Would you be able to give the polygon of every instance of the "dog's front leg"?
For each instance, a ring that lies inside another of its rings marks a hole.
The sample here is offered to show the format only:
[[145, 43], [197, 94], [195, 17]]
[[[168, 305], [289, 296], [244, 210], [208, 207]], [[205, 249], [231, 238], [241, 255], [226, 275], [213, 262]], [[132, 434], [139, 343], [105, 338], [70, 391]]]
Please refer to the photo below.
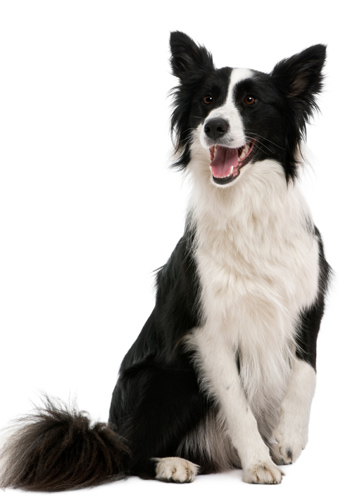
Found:
[[265, 444], [260, 435], [256, 420], [251, 410], [243, 389], [237, 366], [235, 351], [223, 332], [213, 332], [206, 327], [194, 331], [194, 341], [203, 388], [209, 395], [213, 395], [219, 405], [220, 412], [224, 421], [228, 436], [239, 455], [243, 471], [243, 481], [250, 483], [271, 484], [276, 484], [281, 482], [283, 474], [279, 468], [275, 465], [270, 456], [269, 449]]
[[281, 415], [279, 423], [273, 433], [274, 442], [272, 446], [272, 454], [276, 463], [281, 464], [288, 464], [294, 462], [300, 455], [307, 443], [308, 439], [308, 429], [311, 405], [315, 390], [315, 384], [316, 380], [315, 371], [307, 362], [296, 358], [293, 363], [291, 375], [286, 395], [281, 407]]

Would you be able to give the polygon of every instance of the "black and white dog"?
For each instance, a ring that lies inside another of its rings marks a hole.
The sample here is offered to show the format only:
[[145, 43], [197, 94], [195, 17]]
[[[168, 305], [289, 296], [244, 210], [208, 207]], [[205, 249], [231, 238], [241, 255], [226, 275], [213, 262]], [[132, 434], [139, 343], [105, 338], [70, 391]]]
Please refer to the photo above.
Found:
[[155, 307], [136, 341], [123, 360], [118, 381], [113, 393], [108, 424], [91, 424], [86, 415], [50, 401], [12, 435], [3, 452], [5, 463], [1, 485], [27, 489], [51, 491], [95, 485], [127, 475], [177, 482], [191, 482], [197, 473], [207, 473], [242, 467], [244, 481], [251, 483], [280, 483], [283, 475], [278, 465], [293, 463], [307, 444], [309, 415], [315, 387], [316, 346], [330, 270], [324, 256], [322, 240], [297, 185], [299, 169], [302, 162], [301, 145], [308, 120], [317, 107], [315, 99], [321, 88], [326, 48], [319, 44], [277, 64], [270, 74], [247, 69], [215, 68], [210, 53], [180, 31], [171, 34], [171, 66], [180, 83], [174, 90], [172, 126], [176, 140], [177, 166], [189, 173], [193, 181], [185, 231], [167, 263], [157, 274], [157, 290]]

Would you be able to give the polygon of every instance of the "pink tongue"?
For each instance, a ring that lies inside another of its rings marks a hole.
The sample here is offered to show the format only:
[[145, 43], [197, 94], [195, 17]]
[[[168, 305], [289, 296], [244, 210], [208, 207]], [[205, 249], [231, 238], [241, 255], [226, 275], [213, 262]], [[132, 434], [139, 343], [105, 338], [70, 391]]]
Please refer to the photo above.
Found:
[[228, 177], [231, 173], [233, 167], [237, 167], [238, 163], [238, 149], [231, 149], [219, 146], [218, 146], [214, 156], [214, 160], [211, 162], [210, 167], [212, 174], [215, 178], [223, 178]]

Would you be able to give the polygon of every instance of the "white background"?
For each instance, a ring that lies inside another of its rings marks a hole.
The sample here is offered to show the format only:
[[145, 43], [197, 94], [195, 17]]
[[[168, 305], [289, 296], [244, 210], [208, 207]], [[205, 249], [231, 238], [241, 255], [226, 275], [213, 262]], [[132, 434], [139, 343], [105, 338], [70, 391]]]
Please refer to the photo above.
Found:
[[[106, 1], [31, 1], [1, 0], [0, 7], [0, 352], [0, 429], [18, 415], [29, 411], [41, 391], [67, 400], [77, 397], [79, 408], [88, 410], [95, 419], [107, 420], [110, 401], [121, 359], [140, 331], [154, 304], [153, 270], [165, 263], [183, 230], [188, 187], [182, 182], [181, 174], [169, 170], [171, 145], [169, 130], [170, 100], [166, 93], [177, 83], [170, 74], [168, 40], [170, 30], [183, 30], [214, 53], [216, 66], [228, 65], [270, 71], [276, 62], [318, 42], [328, 44], [325, 90], [319, 100], [321, 111], [308, 130], [311, 165], [303, 176], [304, 190], [325, 242], [327, 256], [336, 273], [339, 269], [339, 100], [339, 38], [335, 0], [317, 4], [307, 1], [284, 2], [246, 1]], [[300, 493], [328, 494], [328, 499], [338, 498], [339, 488], [336, 482], [339, 439], [336, 404], [338, 398], [339, 290], [335, 279], [319, 341], [317, 393], [313, 405], [309, 445], [296, 465], [284, 468], [286, 475], [281, 486], [253, 486], [242, 483], [240, 471], [199, 478], [191, 485], [170, 485], [133, 478], [93, 490], [58, 494], [63, 498], [108, 498], [136, 494], [157, 498], [188, 497], [205, 498], [219, 493], [239, 498], [298, 498]], [[0, 493], [0, 498], [46, 498], [40, 495], [8, 490]]]

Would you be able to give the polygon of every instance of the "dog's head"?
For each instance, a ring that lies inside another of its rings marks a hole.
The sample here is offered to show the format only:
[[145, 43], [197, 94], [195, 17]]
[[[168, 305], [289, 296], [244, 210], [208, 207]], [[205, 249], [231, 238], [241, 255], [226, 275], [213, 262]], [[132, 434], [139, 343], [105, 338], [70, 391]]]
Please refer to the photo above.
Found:
[[192, 39], [180, 32], [172, 32], [170, 41], [172, 73], [179, 78], [179, 85], [174, 90], [174, 107], [171, 124], [176, 141], [176, 151], [179, 156], [175, 165], [185, 169], [193, 159], [199, 158], [199, 162], [205, 161], [215, 185], [223, 187], [233, 185], [254, 163], [267, 159], [274, 159], [283, 167], [287, 181], [296, 177], [300, 145], [304, 136], [308, 119], [317, 107], [315, 99], [322, 86], [322, 69], [325, 61], [326, 49], [325, 45], [315, 45], [292, 57], [278, 63], [270, 74], [246, 69], [235, 69], [227, 67], [215, 69], [211, 55], [204, 47], [196, 45]]

